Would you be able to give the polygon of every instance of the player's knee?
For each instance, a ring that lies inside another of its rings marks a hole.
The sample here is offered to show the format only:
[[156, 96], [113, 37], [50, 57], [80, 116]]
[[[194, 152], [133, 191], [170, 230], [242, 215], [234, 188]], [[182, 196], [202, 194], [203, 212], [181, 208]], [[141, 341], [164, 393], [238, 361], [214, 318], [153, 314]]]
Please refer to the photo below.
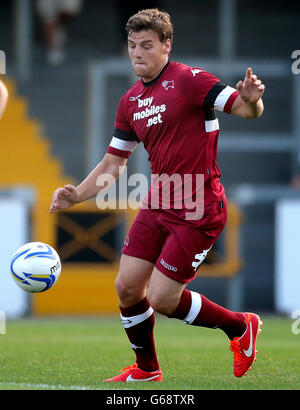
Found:
[[119, 276], [116, 279], [115, 283], [115, 287], [120, 300], [124, 300], [128, 298], [131, 293], [130, 287], [128, 286], [127, 281], [123, 278]]
[[169, 295], [160, 294], [159, 292], [151, 292], [151, 291], [147, 293], [147, 298], [150, 304], [155, 311], [162, 314], [166, 316], [170, 316], [174, 311], [178, 305], [178, 301], [174, 298]]
[[127, 280], [126, 276], [118, 276], [115, 282], [115, 287], [121, 304], [129, 306], [134, 304], [137, 301], [141, 299], [140, 293], [141, 293], [140, 289], [133, 283], [131, 281]]

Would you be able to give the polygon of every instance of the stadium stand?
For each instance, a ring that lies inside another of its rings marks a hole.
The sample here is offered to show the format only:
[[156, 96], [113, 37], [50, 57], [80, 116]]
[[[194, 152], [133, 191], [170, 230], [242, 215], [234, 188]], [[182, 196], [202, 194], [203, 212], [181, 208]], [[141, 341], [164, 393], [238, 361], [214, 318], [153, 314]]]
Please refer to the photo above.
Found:
[[[69, 45], [66, 62], [62, 68], [49, 67], [44, 62], [39, 29], [35, 25], [34, 40], [34, 61], [31, 80], [18, 84], [18, 94], [26, 97], [28, 103], [18, 97], [11, 102], [1, 127], [5, 135], [19, 134], [28, 144], [25, 149], [39, 156], [36, 166], [42, 167], [40, 177], [51, 168], [54, 176], [45, 193], [49, 201], [52, 187], [56, 187], [56, 181], [80, 181], [87, 173], [86, 129], [87, 65], [89, 61], [119, 55], [119, 35], [116, 27], [118, 20], [114, 1], [108, 3], [92, 2], [85, 6], [80, 17], [69, 26]], [[279, 1], [266, 1], [260, 3], [259, 10], [253, 5], [237, 0], [238, 17], [236, 26], [235, 53], [248, 64], [257, 59], [275, 59], [289, 64], [292, 50], [299, 48], [299, 4], [286, 1], [283, 11]], [[245, 206], [241, 242], [242, 258], [245, 262], [241, 272], [245, 289], [244, 308], [248, 310], [257, 309], [273, 311], [274, 307], [274, 203]], [[162, 7], [174, 15], [175, 31], [174, 55], [194, 57], [216, 57], [219, 51], [218, 35], [220, 23], [217, 2], [201, 2], [190, 0], [185, 2], [165, 0]], [[257, 150], [236, 152], [219, 150], [219, 164], [223, 174], [222, 180], [229, 196], [240, 183], [289, 186], [293, 173], [293, 155], [289, 149], [271, 150], [262, 152]], [[263, 78], [267, 88], [264, 98], [265, 104], [265, 115], [253, 123], [221, 115], [220, 119], [222, 131], [238, 133], [246, 130], [250, 136], [266, 131], [270, 137], [275, 133], [281, 133], [283, 138], [288, 139], [293, 127], [292, 76], [280, 79]], [[105, 125], [109, 141], [113, 127], [114, 114], [120, 95], [127, 89], [128, 79], [121, 76], [109, 78], [107, 85], [111, 93], [107, 102], [110, 108]], [[223, 290], [226, 285], [223, 278], [199, 278], [193, 285], [218, 303], [225, 304], [226, 295]], [[5, 0], [2, 13], [9, 17], [6, 24], [0, 28], [2, 49], [10, 48], [9, 21], [12, 17], [11, 5]], [[224, 80], [234, 85], [240, 78], [227, 76]], [[10, 118], [24, 118], [22, 124], [11, 123]], [[23, 163], [27, 173], [33, 166], [33, 161]], [[24, 119], [26, 108], [31, 118], [37, 118], [40, 122]], [[10, 150], [10, 138], [6, 138], [3, 150]], [[39, 137], [46, 134], [51, 144]], [[0, 166], [9, 165], [8, 156]], [[13, 95], [15, 86], [11, 83], [10, 87]], [[49, 157], [60, 157], [60, 162]], [[7, 55], [12, 58], [11, 50]], [[84, 286], [81, 280], [78, 286]], [[71, 175], [67, 180], [65, 175]]]

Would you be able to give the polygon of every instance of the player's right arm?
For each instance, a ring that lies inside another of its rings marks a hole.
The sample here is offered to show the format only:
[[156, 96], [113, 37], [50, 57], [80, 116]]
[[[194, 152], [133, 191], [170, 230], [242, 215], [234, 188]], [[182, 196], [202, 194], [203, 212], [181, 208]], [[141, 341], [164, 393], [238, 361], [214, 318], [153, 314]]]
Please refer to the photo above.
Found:
[[[81, 184], [76, 187], [69, 185], [59, 188], [54, 192], [51, 206], [49, 211], [52, 215], [56, 210], [69, 208], [80, 202], [96, 197], [99, 192], [107, 188], [115, 182], [124, 170], [129, 157], [139, 144], [139, 140], [128, 122], [126, 111], [126, 103], [127, 99], [125, 95], [121, 100], [117, 110], [114, 134], [106, 153], [103, 159], [94, 169]], [[110, 175], [109, 182], [106, 178], [107, 184], [102, 186], [97, 185], [98, 177]]]
[[3, 114], [7, 103], [8, 97], [8, 92], [6, 87], [2, 81], [0, 79], [0, 118], [1, 118]]
[[107, 186], [101, 187], [97, 186], [97, 180], [100, 175], [107, 174], [111, 175], [114, 182], [120, 176], [126, 164], [128, 159], [126, 158], [106, 153], [103, 159], [91, 172], [80, 185], [76, 187], [69, 184], [54, 191], [52, 202], [49, 212], [52, 214], [59, 209], [66, 209], [71, 207], [78, 203], [82, 202], [95, 197], [100, 191], [107, 188]]

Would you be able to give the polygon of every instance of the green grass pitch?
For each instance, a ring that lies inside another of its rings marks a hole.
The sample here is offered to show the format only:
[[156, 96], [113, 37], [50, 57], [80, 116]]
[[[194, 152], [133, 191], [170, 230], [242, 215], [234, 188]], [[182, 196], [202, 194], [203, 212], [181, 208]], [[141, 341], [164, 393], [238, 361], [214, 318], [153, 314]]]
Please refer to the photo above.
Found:
[[134, 362], [134, 355], [129, 345], [124, 331], [118, 318], [38, 318], [8, 321], [5, 335], [0, 335], [0, 390], [93, 389], [124, 389], [137, 390], [156, 389], [160, 390], [255, 389], [269, 389], [296, 390], [300, 388], [300, 335], [293, 334], [291, 327], [292, 321], [286, 318], [262, 317], [264, 323], [257, 345], [258, 352], [257, 359], [248, 375], [238, 379], [233, 376], [233, 355], [229, 350], [229, 344], [226, 337], [221, 331], [187, 326], [173, 319], [167, 319], [157, 316], [155, 331], [157, 352], [164, 375], [164, 383], [102, 383], [103, 379], [116, 375], [118, 371]]

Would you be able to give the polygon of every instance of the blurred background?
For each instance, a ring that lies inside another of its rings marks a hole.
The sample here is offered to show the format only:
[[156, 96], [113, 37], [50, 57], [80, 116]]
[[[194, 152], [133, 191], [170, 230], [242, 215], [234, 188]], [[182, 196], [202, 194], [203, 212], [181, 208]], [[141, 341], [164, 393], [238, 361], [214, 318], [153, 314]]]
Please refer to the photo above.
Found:
[[[48, 213], [53, 191], [66, 183], [78, 184], [104, 155], [112, 136], [116, 108], [121, 97], [135, 81], [127, 55], [125, 25], [130, 15], [141, 8], [158, 7], [171, 13], [175, 34], [171, 59], [203, 68], [233, 86], [243, 77], [249, 65], [266, 86], [264, 97], [265, 111], [261, 119], [243, 120], [219, 113], [221, 127], [218, 162], [230, 204], [228, 226], [199, 270], [199, 277], [188, 287], [199, 291], [216, 302], [235, 310], [247, 310], [289, 314], [300, 307], [300, 283], [298, 249], [300, 224], [300, 60], [300, 3], [292, 1], [264, 0], [249, 3], [239, 0], [160, 0], [156, 1], [48, 0], [0, 0], [0, 49], [6, 53], [7, 74], [1, 78], [7, 85], [10, 95], [7, 109], [0, 123], [1, 148], [0, 197], [1, 266], [0, 271], [0, 309], [10, 317], [33, 315], [81, 315], [118, 314], [118, 304], [114, 289], [114, 281], [118, 271], [119, 255], [127, 230], [135, 214], [133, 210], [98, 210], [94, 200], [53, 216]], [[41, 241], [53, 245], [62, 257], [63, 269], [59, 282], [45, 294], [29, 295], [19, 290], [10, 277], [9, 268], [11, 256], [18, 247], [29, 241]], [[128, 174], [142, 172], [149, 178], [149, 165], [143, 148], [139, 147], [129, 160]]]

